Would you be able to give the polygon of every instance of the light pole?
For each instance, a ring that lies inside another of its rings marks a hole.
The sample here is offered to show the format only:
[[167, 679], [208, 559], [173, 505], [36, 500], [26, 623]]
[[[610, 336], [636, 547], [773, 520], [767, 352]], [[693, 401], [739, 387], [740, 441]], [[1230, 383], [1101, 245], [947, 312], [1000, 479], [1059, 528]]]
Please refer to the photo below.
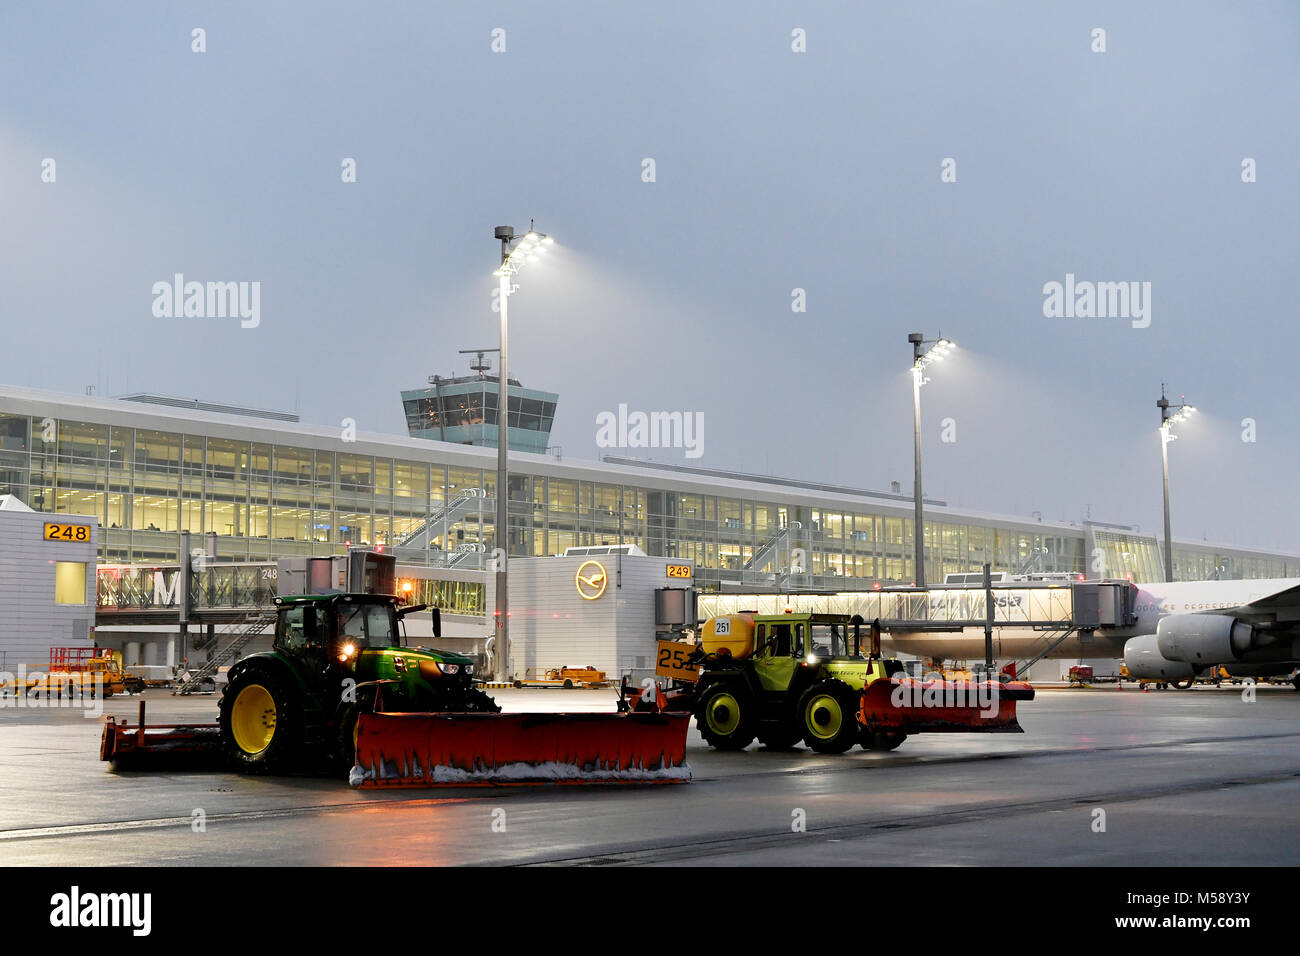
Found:
[[910, 333], [907, 338], [913, 347], [913, 363], [912, 368], [914, 411], [914, 526], [915, 558], [914, 583], [917, 588], [925, 588], [923, 503], [922, 492], [921, 422], [920, 413], [920, 388], [929, 381], [924, 375], [925, 368], [934, 362], [941, 361], [954, 346], [947, 339], [925, 340], [923, 333]]
[[508, 592], [507, 587], [508, 539], [508, 434], [510, 417], [508, 373], [508, 298], [516, 289], [512, 281], [515, 274], [529, 262], [536, 262], [553, 242], [552, 238], [534, 231], [530, 220], [530, 231], [522, 237], [516, 237], [512, 226], [497, 226], [493, 236], [501, 242], [501, 264], [494, 274], [499, 280], [500, 339], [499, 348], [499, 382], [497, 406], [497, 466], [495, 522], [495, 680], [502, 681], [509, 680]]
[[1168, 583], [1174, 581], [1173, 573], [1170, 502], [1168, 448], [1169, 443], [1178, 437], [1173, 431], [1173, 426], [1185, 420], [1197, 411], [1194, 407], [1184, 401], [1174, 406], [1166, 397], [1164, 385], [1162, 383], [1162, 396], [1156, 403], [1161, 413], [1160, 435], [1161, 439], [1163, 489], [1164, 529], [1164, 554], [1165, 578]]

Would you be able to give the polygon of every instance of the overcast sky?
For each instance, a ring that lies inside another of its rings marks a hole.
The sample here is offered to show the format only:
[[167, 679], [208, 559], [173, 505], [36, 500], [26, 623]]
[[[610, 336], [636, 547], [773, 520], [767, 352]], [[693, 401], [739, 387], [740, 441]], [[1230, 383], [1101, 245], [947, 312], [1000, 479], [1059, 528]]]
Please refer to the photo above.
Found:
[[[559, 240], [555, 256], [521, 274], [511, 305], [512, 374], [561, 396], [553, 438], [567, 458], [597, 458], [595, 416], [618, 407], [703, 413], [703, 465], [911, 491], [910, 330], [951, 337], [960, 348], [922, 391], [927, 492], [964, 508], [1161, 527], [1158, 396], [1162, 380], [1202, 410], [1171, 448], [1175, 536], [1300, 552], [1296, 229], [1300, 218], [1300, 6], [1279, 3], [548, 3], [122, 3], [10, 6], [0, 15], [0, 383], [109, 395], [141, 390], [299, 410], [305, 421], [404, 434], [398, 389], [467, 369], [457, 349], [496, 344], [494, 225], [537, 226]], [[260, 325], [242, 329], [237, 319], [154, 317], [152, 285], [178, 273], [188, 280], [261, 282]], [[1151, 282], [1149, 326], [1121, 318], [1045, 318], [1043, 285], [1076, 280]], [[614, 452], [686, 463], [682, 449]], [[805, 289], [807, 312], [792, 312], [792, 290]], [[344, 159], [356, 160], [356, 183], [341, 182]], [[192, 52], [192, 29], [205, 30], [206, 53]], [[1244, 159], [1254, 159], [1257, 182], [1242, 182]], [[946, 158], [955, 160], [956, 182], [940, 181]], [[493, 29], [504, 29], [505, 52], [493, 52]], [[44, 159], [54, 159], [55, 182], [42, 182]]]

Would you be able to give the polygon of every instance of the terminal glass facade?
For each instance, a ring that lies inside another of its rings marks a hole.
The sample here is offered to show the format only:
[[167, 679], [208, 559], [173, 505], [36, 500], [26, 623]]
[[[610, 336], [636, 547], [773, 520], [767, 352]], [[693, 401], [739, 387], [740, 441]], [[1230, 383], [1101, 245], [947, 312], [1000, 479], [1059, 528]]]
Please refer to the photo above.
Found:
[[[289, 434], [284, 443], [266, 443], [89, 421], [44, 419], [0, 412], [0, 494], [11, 493], [39, 512], [95, 515], [100, 521], [100, 562], [112, 564], [176, 561], [182, 532], [218, 535], [218, 554], [223, 561], [264, 561], [286, 556], [339, 554], [349, 545], [386, 547], [403, 563], [436, 565], [479, 566], [496, 544], [493, 522], [494, 471], [439, 463], [435, 448], [421, 459], [358, 454], [342, 441], [333, 447]], [[635, 544], [647, 553], [693, 561], [698, 586], [709, 587], [724, 581], [749, 586], [793, 585], [830, 590], [913, 581], [913, 521], [865, 500], [853, 510], [781, 502], [779, 488], [764, 500], [730, 494], [684, 493], [628, 483], [511, 474], [509, 553], [539, 557], [582, 545]], [[986, 560], [998, 571], [1067, 571], [1098, 576], [1085, 549], [1084, 531], [940, 518], [926, 521], [927, 580], [935, 583], [949, 573], [978, 571]], [[1286, 576], [1300, 573], [1297, 559], [1189, 547], [1174, 554], [1182, 578]], [[1160, 580], [1160, 557], [1141, 553], [1119, 537], [1107, 541], [1107, 575]]]

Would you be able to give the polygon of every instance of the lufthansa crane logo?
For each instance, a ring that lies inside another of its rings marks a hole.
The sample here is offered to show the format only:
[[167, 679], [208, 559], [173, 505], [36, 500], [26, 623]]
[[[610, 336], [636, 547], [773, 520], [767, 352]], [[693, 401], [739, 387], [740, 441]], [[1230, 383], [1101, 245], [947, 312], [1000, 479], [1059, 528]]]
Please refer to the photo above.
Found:
[[603, 565], [596, 561], [587, 561], [578, 568], [575, 578], [576, 589], [581, 597], [587, 600], [596, 600], [604, 593], [607, 583], [606, 571]]

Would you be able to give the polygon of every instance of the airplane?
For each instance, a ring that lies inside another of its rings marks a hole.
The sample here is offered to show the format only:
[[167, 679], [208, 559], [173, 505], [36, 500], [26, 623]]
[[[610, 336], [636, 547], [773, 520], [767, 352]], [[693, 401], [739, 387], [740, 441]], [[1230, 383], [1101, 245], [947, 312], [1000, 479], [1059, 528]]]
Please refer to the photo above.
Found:
[[[1197, 676], [1217, 666], [1224, 666], [1234, 677], [1274, 677], [1293, 673], [1300, 662], [1300, 579], [1272, 579], [1141, 584], [1137, 600], [1137, 624], [1125, 630], [1134, 634], [1124, 642], [1123, 658], [1133, 679], [1157, 679], [1178, 687], [1188, 687]], [[1300, 672], [1292, 677], [1293, 686], [1300, 691]]]
[[[1293, 674], [1293, 685], [1300, 691], [1300, 673], [1292, 674], [1300, 664], [1300, 578], [1138, 584], [1134, 605], [1136, 622], [1125, 627], [1105, 627], [1071, 634], [1048, 654], [1048, 658], [1123, 658], [1132, 678], [1165, 682], [1177, 687], [1189, 687], [1199, 675], [1223, 665], [1235, 677], [1269, 677]], [[955, 632], [896, 631], [884, 636], [887, 644], [902, 653], [958, 660], [983, 658], [983, 629], [967, 627]], [[1031, 657], [1042, 644], [1044, 634], [1021, 628], [999, 627], [995, 628], [994, 655], [1001, 660]]]

